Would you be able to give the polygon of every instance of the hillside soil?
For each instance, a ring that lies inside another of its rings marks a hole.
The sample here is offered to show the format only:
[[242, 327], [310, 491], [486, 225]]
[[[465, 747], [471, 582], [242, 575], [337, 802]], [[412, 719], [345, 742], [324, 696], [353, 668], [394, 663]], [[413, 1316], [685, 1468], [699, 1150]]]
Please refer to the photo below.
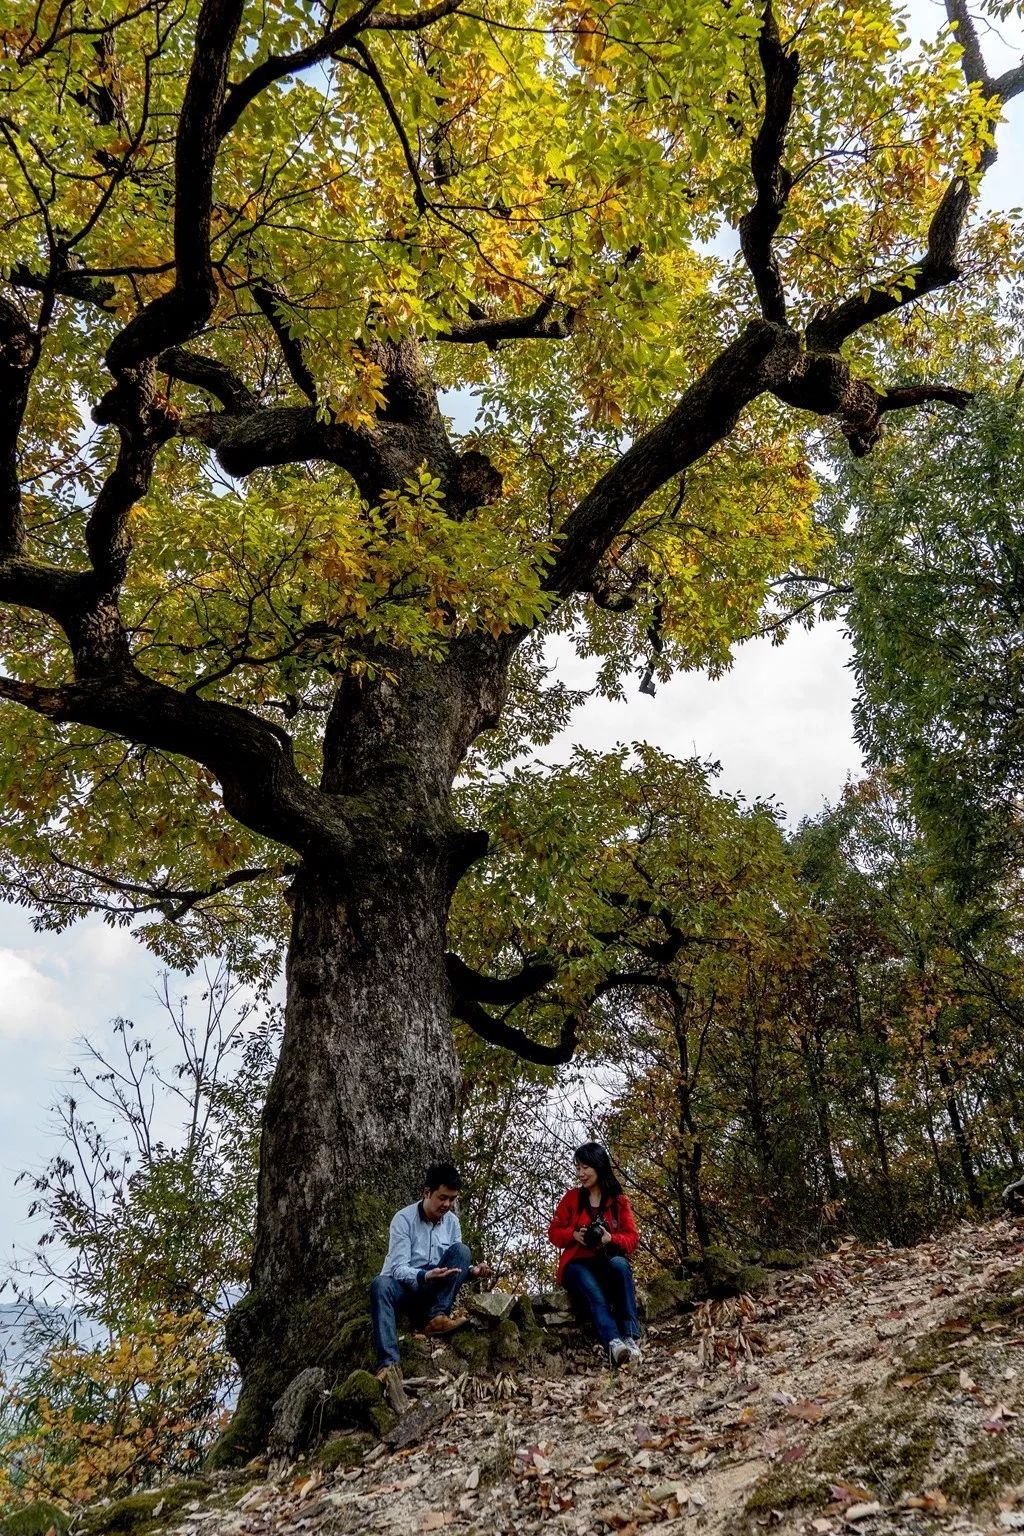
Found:
[[803, 1270], [775, 1276], [769, 1294], [714, 1303], [649, 1331], [642, 1367], [614, 1374], [595, 1350], [571, 1362], [559, 1380], [504, 1375], [497, 1383], [469, 1378], [422, 1385], [450, 1409], [424, 1440], [399, 1450], [340, 1438], [306, 1463], [277, 1469], [217, 1510], [193, 1502], [167, 1527], [183, 1536], [287, 1536], [307, 1533], [407, 1536], [440, 1531], [456, 1536], [523, 1536], [534, 1531], [582, 1536], [651, 1531], [660, 1536], [713, 1536], [765, 1530], [785, 1536], [935, 1532], [972, 1536], [1024, 1528], [1024, 1225], [1001, 1221], [957, 1229], [904, 1251], [847, 1243]]

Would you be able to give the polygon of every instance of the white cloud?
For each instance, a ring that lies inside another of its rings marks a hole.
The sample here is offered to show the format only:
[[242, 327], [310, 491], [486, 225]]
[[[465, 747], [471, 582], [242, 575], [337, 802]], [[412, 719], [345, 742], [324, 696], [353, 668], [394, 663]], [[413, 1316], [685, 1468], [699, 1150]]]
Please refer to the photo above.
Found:
[[[696, 757], [721, 761], [720, 788], [752, 798], [777, 796], [792, 823], [820, 811], [823, 801], [837, 798], [847, 778], [861, 771], [861, 756], [853, 737], [851, 713], [853, 682], [848, 668], [849, 644], [837, 625], [821, 624], [809, 632], [797, 628], [780, 648], [763, 639], [741, 646], [731, 671], [714, 683], [700, 674], [679, 675], [659, 687], [655, 698], [640, 693], [636, 678], [627, 682], [627, 697], [620, 701], [592, 698], [575, 714], [566, 730], [538, 754], [544, 761], [565, 760], [576, 743], [595, 750], [608, 750], [619, 742], [645, 741], [677, 757]], [[587, 687], [593, 682], [594, 662], [580, 660], [564, 641], [550, 649], [548, 659], [557, 664], [557, 676], [570, 687]]]
[[0, 1039], [65, 1039], [75, 1034], [77, 1026], [59, 983], [42, 969], [28, 951], [2, 947], [0, 951]]

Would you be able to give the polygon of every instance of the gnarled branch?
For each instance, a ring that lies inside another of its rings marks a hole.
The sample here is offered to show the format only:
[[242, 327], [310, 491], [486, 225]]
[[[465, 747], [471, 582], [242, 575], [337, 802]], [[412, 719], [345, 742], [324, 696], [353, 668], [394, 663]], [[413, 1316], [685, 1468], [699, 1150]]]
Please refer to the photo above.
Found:
[[315, 407], [317, 400], [317, 392], [315, 380], [306, 363], [300, 342], [290, 334], [281, 313], [282, 306], [287, 306], [288, 300], [278, 289], [269, 284], [255, 283], [252, 289], [254, 300], [270, 325], [278, 342], [283, 358], [293, 381]]
[[565, 1064], [572, 1059], [577, 1043], [577, 1020], [571, 1015], [563, 1021], [557, 1045], [547, 1045], [533, 1040], [521, 1030], [493, 1017], [478, 1003], [466, 998], [457, 998], [453, 1000], [453, 1014], [460, 1019], [480, 1037], [489, 1043], [509, 1050], [522, 1059], [540, 1065], [555, 1066]]
[[164, 350], [158, 358], [158, 367], [169, 376], [199, 388], [212, 395], [229, 412], [247, 412], [256, 409], [258, 402], [246, 384], [228, 367], [218, 360], [181, 347]]
[[547, 962], [528, 962], [515, 975], [506, 978], [486, 976], [470, 967], [456, 954], [449, 952], [445, 957], [447, 972], [453, 995], [462, 1000], [500, 1005], [513, 1006], [540, 992], [557, 975], [557, 968]]

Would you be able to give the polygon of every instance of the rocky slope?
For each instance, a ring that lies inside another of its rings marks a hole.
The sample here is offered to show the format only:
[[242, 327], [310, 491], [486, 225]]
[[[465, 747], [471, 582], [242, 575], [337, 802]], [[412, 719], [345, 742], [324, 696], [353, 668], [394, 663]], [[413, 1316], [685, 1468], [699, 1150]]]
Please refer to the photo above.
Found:
[[713, 1303], [651, 1331], [642, 1368], [612, 1375], [596, 1353], [580, 1355], [557, 1380], [505, 1373], [495, 1382], [468, 1378], [424, 1385], [424, 1392], [443, 1395], [443, 1415], [422, 1439], [400, 1448], [339, 1437], [316, 1461], [267, 1472], [253, 1468], [245, 1485], [221, 1485], [215, 1503], [202, 1495], [156, 1516], [178, 1536], [295, 1536], [300, 1532], [398, 1536], [435, 1532], [520, 1536], [539, 1530], [576, 1536], [648, 1529], [667, 1536], [771, 1531], [783, 1536], [936, 1531], [966, 1536], [1024, 1528], [1024, 1227], [998, 1222], [964, 1227], [908, 1251], [845, 1245], [807, 1269], [777, 1277], [768, 1294]]

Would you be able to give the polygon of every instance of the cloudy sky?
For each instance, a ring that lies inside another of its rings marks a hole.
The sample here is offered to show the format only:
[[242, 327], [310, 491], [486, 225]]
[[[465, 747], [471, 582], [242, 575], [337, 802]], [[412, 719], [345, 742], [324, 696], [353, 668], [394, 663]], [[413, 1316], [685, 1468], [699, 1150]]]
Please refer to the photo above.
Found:
[[[850, 725], [851, 686], [845, 640], [837, 627], [820, 626], [811, 632], [796, 631], [781, 650], [762, 640], [743, 647], [730, 674], [713, 685], [696, 676], [678, 677], [651, 698], [633, 691], [625, 702], [592, 701], [544, 756], [567, 755], [574, 741], [605, 749], [621, 741], [647, 740], [679, 756], [697, 755], [722, 762], [721, 787], [752, 797], [775, 795], [792, 823], [836, 797], [860, 764]], [[28, 1244], [36, 1227], [25, 1218], [29, 1195], [13, 1182], [21, 1169], [42, 1166], [57, 1146], [46, 1108], [68, 1083], [78, 1036], [107, 1040], [113, 1018], [126, 1015], [159, 1038], [161, 1021], [155, 995], [159, 969], [128, 933], [89, 919], [62, 935], [36, 934], [23, 910], [0, 905], [0, 1260]], [[1002, 133], [1000, 158], [986, 182], [986, 202], [1007, 208], [1020, 200], [1016, 188], [1024, 152], [1024, 112], [1019, 98]], [[916, 0], [912, 13], [922, 35], [935, 32], [943, 11], [928, 0]], [[572, 687], [586, 686], [591, 677], [587, 665], [560, 653], [561, 676]], [[1021, 57], [989, 39], [989, 68], [998, 71]]]

